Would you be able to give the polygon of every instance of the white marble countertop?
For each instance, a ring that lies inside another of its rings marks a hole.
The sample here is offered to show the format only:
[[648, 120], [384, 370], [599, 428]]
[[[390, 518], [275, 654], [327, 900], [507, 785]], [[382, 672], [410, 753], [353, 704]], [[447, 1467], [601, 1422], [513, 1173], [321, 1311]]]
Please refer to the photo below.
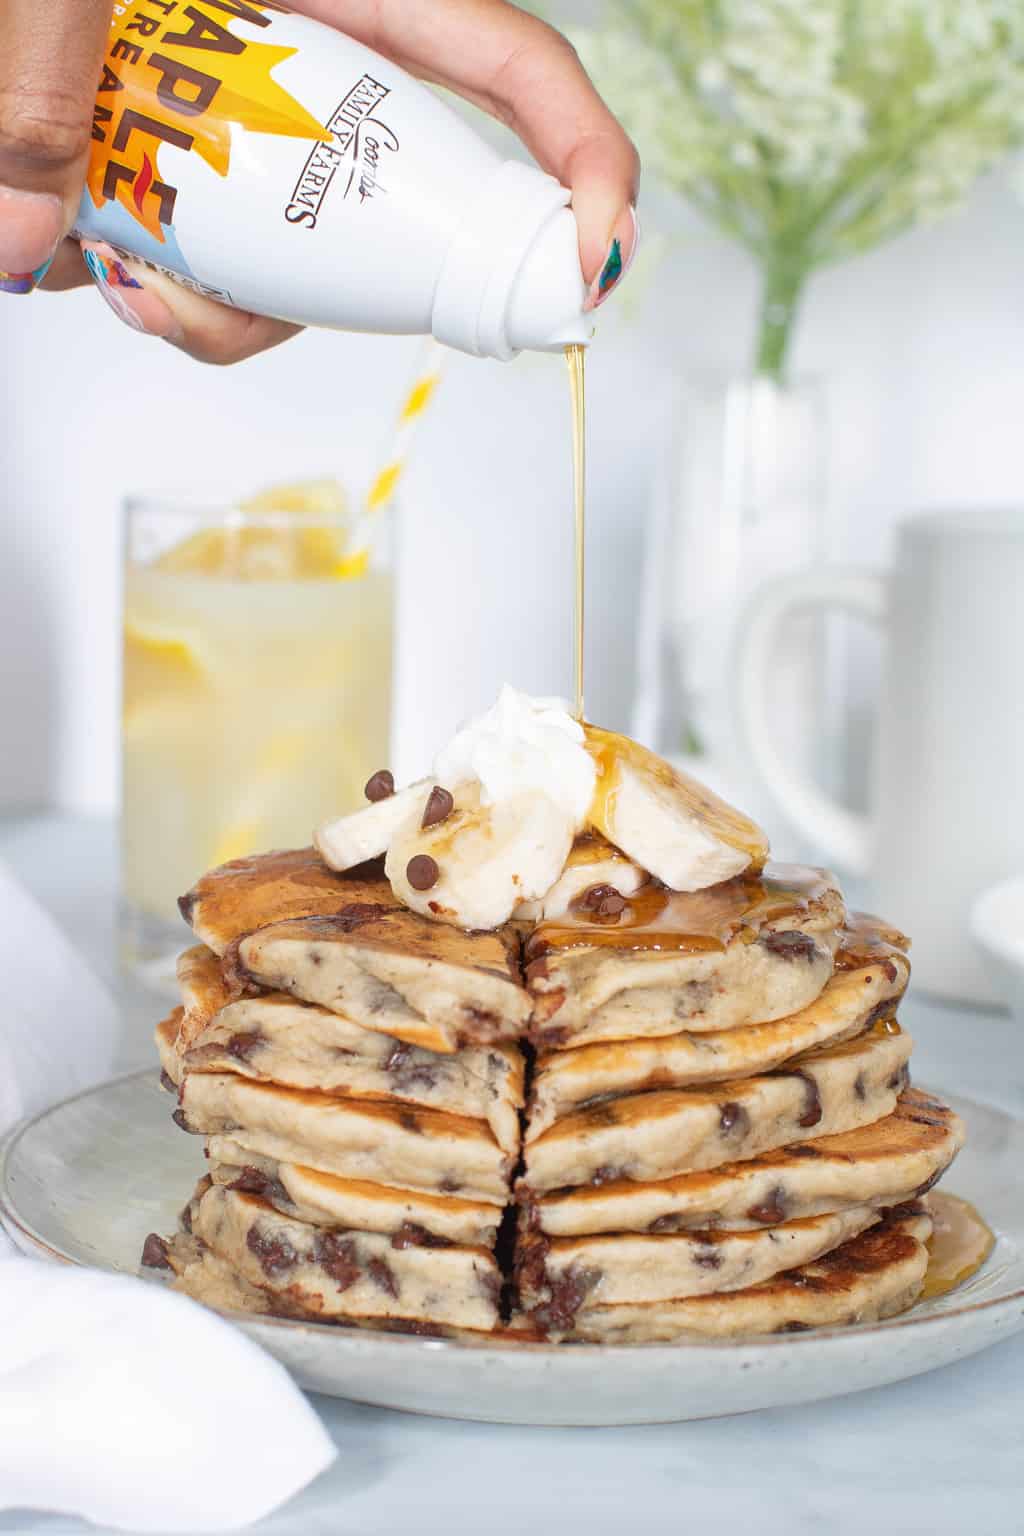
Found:
[[[955, 1536], [1024, 1531], [1024, 1334], [1004, 1346], [913, 1381], [804, 1407], [696, 1423], [619, 1429], [524, 1429], [426, 1419], [319, 1398], [313, 1400], [340, 1447], [338, 1462], [312, 1488], [253, 1531], [272, 1536], [373, 1536], [410, 1531], [422, 1536], [486, 1531], [491, 1536], [619, 1533], [625, 1525], [643, 1536], [693, 1529], [755, 1529], [759, 1536]], [[150, 1028], [161, 1004], [118, 974], [114, 938], [115, 841], [110, 823], [46, 818], [0, 824], [0, 858], [5, 858], [117, 990], [124, 1007], [124, 1067], [150, 1063]], [[1024, 1043], [1006, 1016], [948, 1008], [911, 996], [901, 1015], [915, 1036], [914, 1073], [922, 1082], [1024, 1110]], [[0, 1515], [0, 1534], [87, 1532], [96, 1528], [59, 1517], [14, 1512]], [[253, 1417], [254, 1454], [259, 1454], [259, 1421]]]

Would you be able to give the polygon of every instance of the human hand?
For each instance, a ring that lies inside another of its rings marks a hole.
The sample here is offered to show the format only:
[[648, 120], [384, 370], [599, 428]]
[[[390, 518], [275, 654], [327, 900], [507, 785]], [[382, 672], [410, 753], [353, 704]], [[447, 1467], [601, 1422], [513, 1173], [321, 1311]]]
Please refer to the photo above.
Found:
[[[199, 296], [136, 260], [121, 260], [111, 248], [87, 241], [84, 250], [64, 236], [75, 220], [87, 167], [95, 90], [110, 22], [111, 0], [4, 0], [0, 21], [0, 291], [29, 292], [36, 286], [62, 290], [93, 280], [118, 316], [136, 329], [167, 340], [198, 359], [215, 363], [235, 363], [294, 335], [299, 327], [226, 307]], [[602, 302], [627, 269], [638, 241], [634, 204], [640, 167], [632, 144], [595, 91], [570, 44], [561, 34], [506, 0], [294, 0], [293, 9], [333, 26], [390, 58], [414, 75], [457, 92], [515, 130], [539, 163], [571, 189], [580, 235], [581, 268], [589, 287], [587, 308]]]

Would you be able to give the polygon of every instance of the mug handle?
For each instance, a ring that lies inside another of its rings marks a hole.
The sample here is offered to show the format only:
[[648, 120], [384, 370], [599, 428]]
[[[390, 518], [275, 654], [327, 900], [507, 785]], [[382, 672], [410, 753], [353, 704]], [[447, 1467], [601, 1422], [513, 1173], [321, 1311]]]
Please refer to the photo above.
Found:
[[757, 772], [785, 815], [832, 860], [857, 876], [868, 873], [872, 838], [871, 819], [839, 804], [810, 779], [787, 763], [774, 745], [771, 665], [780, 627], [790, 615], [833, 605], [879, 626], [884, 626], [887, 610], [887, 588], [884, 573], [867, 568], [838, 566], [806, 569], [767, 583], [756, 592], [740, 621], [733, 663], [733, 687], [738, 735]]

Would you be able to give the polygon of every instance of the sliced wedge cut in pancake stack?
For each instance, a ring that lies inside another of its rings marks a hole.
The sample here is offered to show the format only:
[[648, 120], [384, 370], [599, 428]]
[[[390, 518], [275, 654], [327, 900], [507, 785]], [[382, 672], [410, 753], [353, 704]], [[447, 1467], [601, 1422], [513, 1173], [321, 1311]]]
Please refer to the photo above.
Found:
[[174, 1118], [182, 1129], [205, 1138], [209, 1169], [183, 1215], [183, 1232], [148, 1247], [149, 1259], [175, 1269], [181, 1289], [213, 1304], [415, 1331], [458, 1329], [487, 1332], [498, 1326], [502, 1278], [493, 1253], [519, 1153], [525, 1059], [516, 1041], [531, 1007], [517, 970], [518, 936], [500, 932], [465, 937], [395, 905], [387, 883], [370, 869], [351, 877], [333, 874], [308, 850], [236, 862], [203, 878], [182, 905], [202, 941], [179, 959], [182, 1004], [156, 1029], [165, 1085], [178, 1095]]
[[[931, 1221], [926, 1196], [963, 1144], [963, 1127], [950, 1109], [908, 1083], [912, 1041], [896, 1020], [910, 972], [906, 938], [880, 920], [847, 912], [837, 881], [828, 871], [767, 863], [759, 829], [648, 753], [587, 727], [598, 778], [588, 822], [567, 855], [537, 848], [533, 822], [490, 807], [474, 786], [417, 784], [319, 830], [316, 848], [238, 860], [204, 876], [180, 904], [197, 941], [179, 960], [180, 1004], [157, 1028], [157, 1046], [177, 1125], [204, 1140], [208, 1164], [173, 1236], [147, 1239], [144, 1262], [173, 1270], [177, 1286], [210, 1305], [371, 1328], [477, 1336], [507, 1329], [554, 1341], [650, 1342], [790, 1332], [886, 1317], [912, 1304], [923, 1286]], [[471, 928], [466, 914], [494, 909], [513, 916], [496, 929]], [[565, 834], [566, 812], [544, 808]], [[559, 866], [546, 890], [536, 872]]]

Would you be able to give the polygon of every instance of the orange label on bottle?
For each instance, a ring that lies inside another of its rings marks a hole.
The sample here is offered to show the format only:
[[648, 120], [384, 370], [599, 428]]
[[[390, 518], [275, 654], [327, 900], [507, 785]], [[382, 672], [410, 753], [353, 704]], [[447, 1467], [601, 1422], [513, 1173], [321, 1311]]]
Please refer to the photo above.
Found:
[[295, 48], [278, 46], [233, 30], [233, 22], [265, 31], [273, 26], [273, 13], [289, 14], [286, 7], [268, 0], [135, 0], [115, 6], [111, 35], [94, 110], [88, 190], [97, 208], [111, 199], [121, 204], [135, 221], [162, 243], [164, 228], [173, 225], [178, 187], [161, 173], [158, 158], [162, 144], [197, 153], [220, 177], [229, 174], [232, 123], [256, 132], [312, 140], [324, 138], [324, 126], [272, 78], [273, 67], [297, 53]]

